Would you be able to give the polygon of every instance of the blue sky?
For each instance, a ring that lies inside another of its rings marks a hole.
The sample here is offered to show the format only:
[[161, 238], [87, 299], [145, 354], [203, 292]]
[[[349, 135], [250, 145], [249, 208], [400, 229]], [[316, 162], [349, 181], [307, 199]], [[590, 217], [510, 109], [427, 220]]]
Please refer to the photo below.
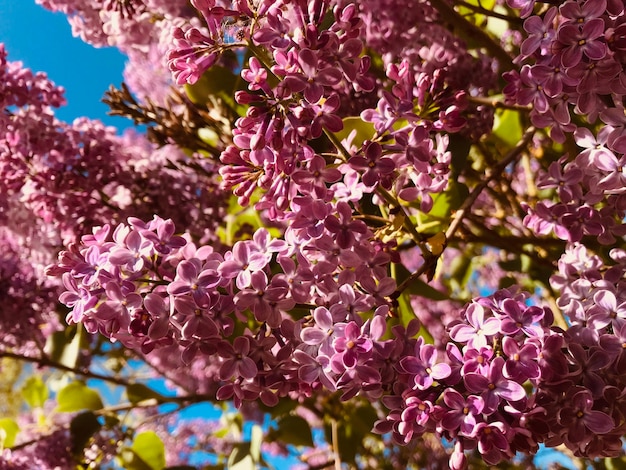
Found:
[[65, 88], [68, 105], [56, 113], [59, 119], [70, 122], [77, 117], [84, 116], [101, 120], [107, 124], [122, 128], [132, 125], [131, 121], [123, 118], [107, 116], [108, 107], [100, 101], [111, 83], [117, 86], [123, 81], [122, 73], [126, 59], [116, 48], [95, 48], [72, 36], [71, 29], [64, 15], [59, 13], [51, 13], [35, 3], [35, 0], [0, 0], [0, 42], [4, 43], [8, 52], [10, 61], [21, 61], [32, 70], [46, 72], [55, 83]]

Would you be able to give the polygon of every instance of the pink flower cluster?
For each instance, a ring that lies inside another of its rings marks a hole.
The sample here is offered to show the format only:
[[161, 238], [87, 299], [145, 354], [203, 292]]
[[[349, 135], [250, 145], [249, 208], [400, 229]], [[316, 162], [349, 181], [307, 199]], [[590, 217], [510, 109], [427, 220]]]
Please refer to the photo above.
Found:
[[[587, 337], [596, 336], [596, 341], [586, 341], [575, 333], [576, 328], [565, 332], [550, 326], [554, 322], [549, 309], [526, 305], [527, 296], [511, 290], [502, 290], [490, 297], [477, 299], [465, 308], [462, 319], [448, 325], [451, 342], [446, 347], [447, 363], [438, 362], [433, 346], [423, 344], [422, 338], [408, 340], [405, 351], [398, 358], [398, 376], [393, 386], [393, 392], [381, 399], [390, 410], [388, 417], [376, 424], [375, 431], [382, 433], [392, 431], [396, 443], [405, 444], [427, 432], [432, 432], [443, 438], [457, 442], [450, 460], [450, 468], [464, 468], [467, 464], [464, 451], [477, 449], [485, 462], [491, 466], [513, 457], [517, 452], [534, 454], [541, 443], [551, 447], [564, 444], [577, 455], [593, 458], [601, 456], [616, 456], [621, 454], [621, 436], [624, 431], [623, 398], [617, 398], [624, 385], [623, 375], [614, 368], [623, 362], [623, 351], [618, 351], [619, 335], [603, 329], [588, 328]], [[598, 345], [598, 334], [604, 338]]]
[[[620, 2], [570, 0], [557, 7], [551, 7], [540, 16], [531, 14], [523, 24], [528, 36], [522, 44], [517, 60], [523, 64], [519, 72], [514, 71], [504, 75], [510, 83], [504, 90], [508, 100], [521, 105], [531, 105], [530, 118], [535, 126], [551, 128], [551, 138], [564, 143], [567, 134], [573, 133], [576, 144], [583, 150], [576, 155], [567, 155], [557, 162], [552, 163], [548, 172], [538, 182], [539, 188], [555, 188], [558, 194], [558, 201], [543, 200], [527, 210], [528, 215], [524, 223], [538, 234], [545, 235], [553, 231], [559, 238], [572, 242], [580, 242], [583, 236], [597, 237], [600, 242], [609, 245], [625, 234], [623, 191], [625, 179], [622, 173], [625, 152], [624, 113], [621, 97], [626, 91], [626, 76], [623, 70], [625, 56], [622, 41], [626, 11]], [[572, 118], [573, 114], [584, 116], [590, 128]]]
[[[450, 465], [463, 468], [463, 451], [477, 448], [486, 463], [494, 465], [518, 452], [535, 453], [540, 442], [550, 446], [565, 444], [579, 456], [613, 456], [621, 450], [620, 437], [624, 430], [623, 400], [618, 393], [624, 386], [622, 339], [626, 317], [613, 289], [601, 287], [622, 277], [617, 267], [603, 281], [588, 268], [570, 289], [578, 293], [580, 283], [598, 282], [598, 288], [583, 327], [575, 323], [566, 333], [554, 327], [552, 314], [549, 309], [526, 305], [527, 295], [504, 289], [491, 297], [480, 298], [464, 308], [462, 320], [450, 323], [445, 356], [418, 336], [419, 323], [413, 321], [407, 330], [394, 326], [392, 339], [384, 339], [389, 308], [387, 297], [394, 291], [395, 283], [350, 249], [337, 246], [338, 258], [309, 263], [307, 249], [270, 237], [266, 229], [259, 229], [251, 240], [239, 241], [223, 255], [206, 246], [198, 247], [176, 233], [172, 221], [155, 218], [147, 223], [134, 218], [111, 233], [106, 225], [61, 255], [58, 264], [49, 268], [49, 274], [61, 276], [67, 290], [59, 299], [69, 307], [68, 323], [82, 322], [90, 332], [97, 332], [145, 353], [177, 345], [184, 363], [190, 364], [199, 356], [207, 359], [216, 372], [217, 399], [241, 402], [258, 400], [274, 406], [280, 397], [307, 396], [319, 390], [341, 391], [344, 401], [358, 395], [381, 399], [391, 412], [374, 427], [377, 432], [392, 432], [396, 443], [406, 444], [428, 431], [457, 442]], [[560, 300], [567, 311], [581, 311], [565, 291]], [[340, 266], [352, 259], [357, 276]], [[567, 265], [569, 276], [575, 276], [572, 263]], [[292, 315], [301, 309], [300, 321]], [[270, 261], [281, 270], [270, 269]]]
[[[270, 220], [292, 219], [304, 207], [316, 206], [315, 198], [327, 202], [334, 199], [356, 202], [365, 194], [376, 192], [378, 188], [393, 189], [403, 201], [417, 201], [422, 211], [428, 212], [432, 206], [432, 195], [446, 189], [451, 158], [446, 134], [466, 129], [467, 90], [479, 90], [469, 79], [457, 84], [455, 77], [475, 65], [466, 57], [448, 74], [431, 66], [416, 70], [407, 58], [386, 64], [386, 79], [378, 82], [371, 73], [369, 55], [363, 55], [365, 28], [358, 5], [333, 6], [326, 2], [286, 2], [282, 7], [261, 3], [254, 12], [242, 2], [228, 10], [211, 1], [199, 1], [194, 3], [207, 23], [206, 31], [195, 27], [176, 29], [176, 47], [169, 52], [169, 64], [177, 83], [195, 83], [203, 72], [216, 63], [225, 50], [242, 47], [249, 41], [254, 53], [240, 74], [248, 84], [248, 90], [239, 90], [235, 95], [237, 102], [247, 107], [246, 115], [236, 121], [232, 144], [221, 155], [224, 187], [233, 190], [242, 205], [248, 204], [258, 188], [263, 189], [255, 208], [265, 211]], [[362, 119], [374, 124], [371, 139], [356, 142], [354, 134], [341, 143], [332, 136], [344, 128], [343, 117], [355, 112], [355, 104], [360, 102]], [[223, 25], [236, 17], [240, 40], [229, 42]], [[336, 152], [335, 156], [324, 155], [311, 144], [321, 140]], [[376, 108], [366, 108], [372, 100], [375, 89], [381, 95]], [[341, 101], [344, 96], [355, 96], [352, 104]], [[332, 18], [331, 25], [322, 24]]]
[[[345, 389], [346, 396], [360, 393], [363, 381], [373, 382], [371, 394], [380, 393], [380, 366], [372, 345], [384, 334], [388, 297], [396, 285], [378, 266], [385, 257], [367, 250], [364, 244], [340, 247], [327, 235], [316, 242], [335, 248], [337, 255], [333, 258], [319, 258], [314, 266], [311, 261], [317, 258], [313, 244], [311, 250], [271, 238], [265, 229], [258, 230], [252, 239], [235, 243], [232, 249], [220, 254], [208, 246], [197, 247], [186, 238], [175, 235], [173, 222], [155, 217], [150, 223], [129, 218], [129, 225], [119, 225], [113, 233], [105, 226], [82, 238], [81, 244], [61, 253], [58, 264], [47, 269], [50, 275], [61, 276], [66, 290], [59, 299], [71, 309], [66, 319], [70, 323], [82, 322], [90, 333], [98, 332], [129, 347], [147, 353], [157, 348], [179, 345], [183, 361], [188, 365], [198, 355], [212, 358], [219, 366], [219, 380], [223, 383], [217, 393], [219, 399], [252, 400], [259, 398], [267, 404], [275, 404], [279, 397], [294, 392], [308, 394], [317, 383], [331, 390]], [[364, 321], [359, 314], [380, 305], [374, 319]], [[302, 309], [306, 320], [295, 322], [287, 313]], [[282, 268], [278, 271], [269, 269], [271, 260]], [[248, 325], [243, 332], [239, 326], [243, 321]]]

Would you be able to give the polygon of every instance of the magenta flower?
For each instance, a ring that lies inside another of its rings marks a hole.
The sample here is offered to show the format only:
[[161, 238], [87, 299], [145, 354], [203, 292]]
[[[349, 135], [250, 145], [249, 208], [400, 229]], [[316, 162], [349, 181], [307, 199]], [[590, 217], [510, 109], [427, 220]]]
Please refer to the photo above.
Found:
[[475, 373], [470, 373], [464, 376], [464, 381], [467, 388], [470, 392], [476, 393], [480, 393], [485, 403], [484, 413], [489, 414], [493, 413], [498, 407], [502, 399], [512, 403], [521, 400], [526, 397], [526, 391], [520, 384], [512, 380], [506, 378], [503, 374], [503, 368], [506, 361], [501, 357], [496, 357], [492, 362], [487, 376]]
[[474, 395], [470, 395], [466, 398], [454, 389], [448, 388], [443, 392], [443, 400], [447, 408], [441, 420], [441, 426], [448, 431], [454, 432], [458, 430], [460, 434], [471, 438], [476, 432], [477, 417], [480, 417], [485, 404], [481, 397]]
[[209, 303], [201, 307], [191, 298], [187, 297], [176, 297], [174, 300], [174, 313], [172, 321], [180, 330], [181, 337], [185, 340], [195, 338], [205, 339], [217, 336], [219, 329], [211, 317], [209, 309], [210, 305]]
[[[175, 224], [170, 220], [156, 219], [154, 222], [154, 226], [149, 230], [143, 230], [139, 233], [148, 241], [151, 242], [154, 249], [159, 253], [163, 255], [169, 254], [176, 249], [181, 248], [187, 244], [187, 242], [182, 236], [174, 235], [175, 229]], [[156, 228], [156, 234], [154, 231]]]
[[205, 35], [195, 28], [191, 28], [185, 32], [179, 28], [174, 29], [175, 47], [167, 52], [167, 58], [168, 66], [173, 75], [175, 83], [179, 85], [188, 84], [194, 84], [202, 75], [205, 71], [215, 64], [219, 57], [218, 48], [218, 44], [211, 38]]
[[313, 103], [302, 101], [300, 106], [295, 107], [289, 115], [291, 121], [298, 134], [304, 137], [316, 139], [321, 136], [324, 130], [332, 132], [338, 132], [343, 129], [343, 121], [337, 114], [340, 104], [339, 96], [333, 92], [328, 98], [324, 97]]
[[170, 316], [169, 307], [160, 295], [153, 293], [148, 293], [143, 300], [143, 305], [146, 311], [150, 314], [152, 322], [148, 329], [147, 335], [153, 340], [157, 340], [166, 336], [169, 330], [170, 322], [169, 324]]
[[327, 184], [335, 182], [341, 179], [342, 175], [340, 171], [335, 168], [328, 167], [323, 157], [315, 155], [308, 164], [306, 169], [295, 170], [291, 176], [292, 180], [300, 186], [300, 192], [312, 194], [317, 198], [324, 199], [328, 192]]
[[359, 220], [354, 220], [352, 216], [352, 210], [348, 204], [344, 202], [338, 202], [336, 208], [338, 217], [332, 214], [327, 216], [324, 222], [325, 228], [334, 235], [334, 239], [339, 247], [345, 249], [353, 245], [356, 241], [355, 234], [364, 234], [368, 231], [366, 224]]
[[336, 391], [336, 385], [334, 379], [332, 378], [330, 364], [330, 357], [320, 354], [314, 358], [300, 349], [293, 352], [294, 358], [300, 365], [298, 369], [298, 375], [299, 379], [306, 383], [312, 384], [315, 382], [319, 382], [330, 391]]
[[356, 367], [359, 360], [363, 360], [369, 358], [371, 354], [373, 346], [372, 340], [367, 336], [361, 333], [361, 330], [355, 322], [349, 322], [345, 327], [343, 335], [336, 338], [333, 342], [333, 346], [336, 353], [331, 357], [331, 367], [334, 372], [341, 373], [346, 369], [350, 369]]
[[402, 358], [398, 365], [400, 370], [413, 376], [413, 383], [416, 388], [420, 390], [425, 390], [432, 386], [434, 382], [450, 376], [451, 372], [451, 367], [445, 363], [437, 363], [438, 352], [434, 346], [429, 344], [423, 344], [423, 340], [420, 336], [415, 346], [415, 355]]
[[168, 294], [175, 296], [184, 295], [190, 293], [197, 305], [201, 307], [209, 305], [210, 301], [209, 296], [210, 291], [220, 283], [221, 277], [214, 269], [202, 269], [201, 261], [193, 257], [192, 259], [183, 261], [178, 264], [176, 271], [176, 278], [168, 285], [167, 290]]
[[593, 304], [588, 311], [588, 320], [589, 326], [598, 330], [611, 325], [614, 331], [618, 330], [624, 325], [626, 325], [626, 301], [618, 302], [615, 293], [608, 290], [602, 290], [593, 295]]
[[267, 82], [267, 71], [256, 57], [252, 56], [249, 60], [249, 68], [241, 70], [241, 77], [249, 83], [248, 87], [250, 91], [262, 90], [269, 94], [270, 91]]
[[581, 62], [584, 56], [591, 60], [599, 60], [605, 57], [607, 49], [604, 39], [605, 24], [603, 20], [599, 18], [594, 18], [584, 23], [582, 30], [578, 24], [565, 24], [560, 27], [557, 33], [557, 45], [560, 49], [561, 57], [561, 66], [568, 68], [575, 67]]
[[557, 416], [560, 424], [566, 427], [567, 439], [574, 443], [579, 443], [588, 438], [589, 433], [598, 434], [604, 434], [613, 430], [615, 426], [613, 419], [608, 415], [603, 412], [597, 410], [593, 410], [594, 401], [590, 392], [586, 390], [581, 390], [572, 397], [570, 404], [558, 411]]
[[465, 347], [462, 361], [461, 373], [464, 375], [473, 372], [483, 375], [487, 375], [494, 352], [492, 348], [490, 346], [486, 347], [481, 347], [478, 349], [471, 347]]
[[320, 238], [324, 232], [324, 221], [330, 213], [332, 209], [331, 205], [321, 200], [314, 199], [308, 195], [303, 197], [299, 197], [294, 200], [294, 205], [297, 209], [291, 224], [291, 229], [298, 229], [298, 232], [306, 234], [306, 238]]
[[233, 344], [223, 341], [218, 348], [218, 354], [225, 359], [220, 368], [219, 375], [222, 380], [227, 380], [233, 378], [253, 379], [258, 374], [258, 369], [254, 361], [248, 356], [250, 352], [252, 339], [247, 336], [240, 336], [235, 338]]
[[507, 357], [503, 370], [503, 375], [507, 378], [514, 380], [517, 382], [522, 383], [529, 379], [538, 379], [541, 374], [538, 362], [538, 357], [540, 352], [538, 346], [531, 342], [527, 342], [520, 347], [517, 342], [512, 337], [506, 336], [502, 342], [502, 348]]
[[511, 299], [506, 299], [501, 303], [502, 314], [500, 316], [500, 332], [511, 337], [520, 332], [529, 337], [536, 337], [542, 335], [543, 330], [539, 324], [544, 315], [543, 309], [535, 306], [527, 307], [515, 300]]
[[241, 310], [250, 309], [259, 322], [266, 322], [270, 327], [275, 328], [279, 327], [282, 320], [282, 316], [281, 311], [288, 311], [295, 306], [295, 301], [286, 297], [289, 291], [289, 287], [287, 283], [282, 280], [273, 278], [269, 286], [266, 274], [262, 271], [257, 271], [251, 274], [251, 284], [250, 288], [244, 289], [235, 296], [235, 301], [237, 308]]
[[95, 288], [98, 284], [103, 285], [107, 282], [106, 281], [112, 278], [111, 273], [107, 270], [108, 264], [109, 252], [104, 250], [99, 246], [93, 245], [88, 248], [84, 254], [84, 263], [80, 263], [75, 266], [73, 271], [77, 277], [82, 277], [82, 284], [89, 287], [95, 284]]
[[527, 105], [532, 104], [538, 113], [546, 113], [550, 106], [547, 93], [544, 88], [542, 77], [536, 73], [534, 67], [530, 67], [529, 65], [524, 65], [519, 74], [521, 86], [517, 95], [517, 104]]
[[476, 427], [476, 434], [475, 436], [478, 440], [478, 449], [485, 463], [489, 465], [496, 465], [504, 459], [512, 456], [511, 455], [510, 447], [506, 434], [507, 427], [504, 423], [496, 421], [491, 423], [479, 423]]
[[450, 337], [455, 341], [462, 343], [477, 349], [485, 347], [489, 344], [489, 340], [499, 333], [500, 329], [500, 322], [497, 318], [491, 317], [485, 319], [485, 310], [482, 305], [474, 302], [469, 305], [465, 312], [465, 316], [467, 323], [459, 323], [453, 326], [450, 331]]
[[432, 403], [429, 401], [421, 399], [415, 396], [409, 396], [405, 401], [406, 408], [402, 412], [401, 417], [402, 421], [401, 425], [409, 426], [416, 425], [420, 428], [424, 428], [428, 422], [434, 408]]
[[324, 94], [324, 87], [331, 87], [339, 83], [342, 79], [342, 75], [341, 71], [334, 67], [317, 66], [319, 61], [316, 52], [308, 48], [304, 48], [298, 52], [296, 60], [303, 73], [290, 73], [284, 78], [283, 83], [291, 92], [296, 93], [303, 92], [306, 100], [310, 103], [316, 103], [321, 99]]
[[590, 1], [588, 0], [583, 2], [573, 1], [567, 1], [559, 7], [559, 12], [565, 19], [570, 20], [566, 23], [576, 24], [580, 25], [593, 19], [601, 18], [606, 13], [607, 5], [607, 0], [596, 0]]
[[66, 320], [69, 324], [76, 323], [82, 320], [83, 316], [93, 308], [97, 304], [99, 299], [83, 286], [76, 283], [76, 278], [69, 273], [64, 273], [62, 277], [63, 284], [67, 290], [60, 295], [59, 301], [67, 306], [72, 308], [68, 314]]
[[124, 239], [122, 246], [118, 245], [110, 249], [109, 261], [112, 265], [125, 267], [132, 272], [137, 272], [143, 269], [145, 261], [145, 257], [149, 256], [153, 244], [146, 240], [136, 231], [132, 229]]
[[306, 344], [313, 346], [319, 346], [319, 352], [330, 357], [334, 354], [333, 342], [335, 338], [343, 336], [345, 327], [345, 323], [334, 323], [331, 313], [326, 307], [319, 307], [314, 310], [313, 315], [315, 322], [315, 326], [307, 327], [303, 328], [300, 334], [302, 341]]
[[134, 291], [135, 285], [131, 282], [124, 282], [120, 284], [115, 281], [106, 283], [105, 292], [107, 300], [99, 305], [95, 311], [93, 317], [103, 323], [109, 324], [114, 329], [108, 328], [108, 331], [118, 330], [120, 328], [124, 328], [128, 325], [129, 319], [134, 311], [142, 306], [142, 297]]
[[553, 41], [556, 34], [553, 23], [557, 11], [556, 7], [552, 7], [545, 13], [543, 18], [536, 16], [532, 16], [524, 21], [524, 28], [528, 34], [528, 38], [522, 43], [520, 51], [523, 57], [528, 57], [537, 51], [542, 52], [546, 51]]
[[381, 157], [382, 153], [382, 147], [377, 142], [367, 142], [364, 147], [363, 156], [355, 156], [351, 158], [348, 163], [353, 168], [360, 171], [364, 171], [362, 178], [363, 183], [368, 187], [372, 187], [379, 183], [384, 187], [388, 189], [391, 183], [388, 178], [393, 172], [395, 168], [395, 163], [390, 157]]
[[256, 247], [249, 241], [237, 241], [233, 247], [232, 251], [225, 256], [225, 260], [220, 265], [218, 269], [219, 274], [228, 279], [236, 278], [236, 284], [239, 289], [244, 289], [250, 286], [252, 273], [263, 269], [267, 265], [268, 260], [264, 253], [260, 253]]
[[537, 0], [507, 0], [506, 2], [509, 7], [521, 10], [519, 15], [524, 18], [530, 15], [533, 11], [534, 6]]

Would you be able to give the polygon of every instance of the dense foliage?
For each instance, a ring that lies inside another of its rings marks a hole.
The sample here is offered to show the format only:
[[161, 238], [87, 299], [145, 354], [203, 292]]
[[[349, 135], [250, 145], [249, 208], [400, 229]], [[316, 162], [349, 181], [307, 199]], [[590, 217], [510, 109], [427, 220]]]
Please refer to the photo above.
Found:
[[37, 0], [43, 7], [66, 14], [75, 34], [95, 46], [112, 45], [129, 56], [123, 84], [104, 95], [112, 114], [128, 117], [148, 130], [121, 134], [85, 117], [68, 124], [55, 119], [54, 109], [64, 105], [63, 89], [8, 58], [0, 44], [0, 279], [1, 375], [0, 469], [126, 468], [133, 470], [249, 468], [359, 469], [534, 467], [534, 455], [548, 447], [580, 466], [623, 469], [626, 426], [626, 80], [626, 7], [621, 0], [311, 0]]

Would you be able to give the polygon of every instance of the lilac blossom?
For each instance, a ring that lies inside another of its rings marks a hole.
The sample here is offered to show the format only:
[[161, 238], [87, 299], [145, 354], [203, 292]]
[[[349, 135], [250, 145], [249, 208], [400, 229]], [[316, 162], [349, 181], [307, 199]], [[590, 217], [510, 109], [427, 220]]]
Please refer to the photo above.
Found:
[[459, 393], [453, 389], [449, 388], [443, 392], [443, 399], [446, 406], [445, 413], [441, 420], [441, 426], [448, 431], [457, 431], [462, 435], [469, 437], [473, 437], [477, 432], [476, 425], [478, 423], [477, 416], [479, 420], [484, 407], [484, 402], [482, 398], [475, 395], [471, 395], [465, 398]]
[[415, 346], [415, 356], [409, 356], [402, 359], [398, 366], [404, 372], [413, 376], [414, 386], [421, 391], [432, 387], [434, 382], [448, 377], [451, 373], [451, 369], [448, 364], [441, 362], [437, 362], [438, 352], [434, 346], [426, 344], [418, 340]]
[[500, 327], [500, 321], [494, 317], [485, 318], [487, 311], [479, 303], [472, 303], [465, 309], [465, 316], [467, 323], [459, 323], [454, 325], [450, 330], [450, 336], [454, 341], [466, 343], [476, 348], [484, 347], [490, 344], [488, 340], [498, 334]]
[[497, 357], [491, 362], [489, 371], [486, 376], [478, 373], [470, 373], [464, 376], [464, 382], [470, 391], [476, 393], [480, 393], [485, 403], [484, 413], [489, 414], [494, 413], [500, 404], [502, 399], [512, 403], [521, 400], [526, 397], [526, 392], [522, 386], [517, 382], [506, 378], [503, 374], [503, 368], [505, 364], [505, 360], [501, 357]]

